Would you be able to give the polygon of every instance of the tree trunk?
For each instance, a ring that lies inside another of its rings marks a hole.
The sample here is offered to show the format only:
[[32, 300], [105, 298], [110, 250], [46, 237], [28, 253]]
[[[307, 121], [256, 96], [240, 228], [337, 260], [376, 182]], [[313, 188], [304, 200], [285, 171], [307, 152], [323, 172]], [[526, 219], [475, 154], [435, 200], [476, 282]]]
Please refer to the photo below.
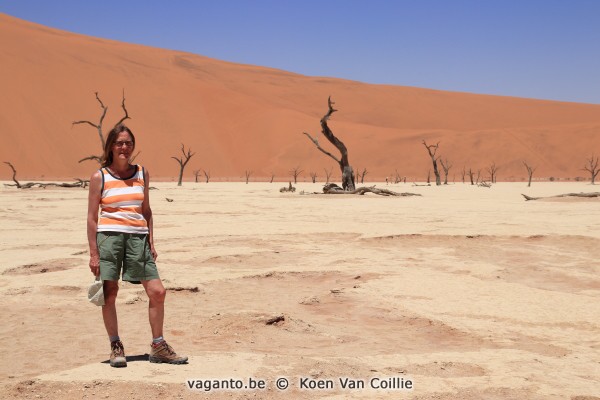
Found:
[[531, 197], [524, 194], [522, 194], [526, 201], [553, 198], [572, 197], [589, 198], [593, 198], [600, 197], [600, 192], [594, 192], [590, 193], [569, 193], [551, 196], [541, 197]]
[[431, 158], [433, 166], [434, 174], [436, 178], [436, 185], [439, 186], [441, 185], [441, 180], [437, 164], [437, 158], [435, 156], [439, 146], [439, 142], [435, 145], [427, 145], [426, 141], [424, 139], [422, 142], [426, 148]]
[[346, 147], [343, 142], [336, 137], [326, 123], [330, 117], [336, 110], [332, 108], [333, 103], [330, 97], [328, 99], [328, 107], [329, 109], [326, 115], [320, 121], [323, 135], [337, 148], [340, 153], [341, 157], [339, 160], [329, 152], [320, 147], [318, 141], [305, 132], [303, 133], [311, 139], [318, 149], [335, 160], [340, 167], [342, 175], [342, 189], [349, 191], [355, 191], [355, 178], [352, 167], [350, 166], [348, 158], [348, 152]]
[[184, 168], [180, 168], [180, 171], [178, 181], [178, 186], [181, 186], [182, 185], [183, 169]]

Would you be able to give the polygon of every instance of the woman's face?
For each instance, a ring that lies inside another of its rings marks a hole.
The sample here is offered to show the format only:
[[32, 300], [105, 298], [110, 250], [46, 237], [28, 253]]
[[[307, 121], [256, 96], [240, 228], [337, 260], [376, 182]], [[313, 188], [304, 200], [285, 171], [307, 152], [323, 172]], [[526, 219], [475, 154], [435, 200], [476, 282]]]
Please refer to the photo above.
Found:
[[128, 132], [124, 131], [124, 132], [119, 133], [112, 147], [113, 159], [115, 161], [119, 160], [123, 160], [128, 162], [131, 157], [134, 147], [133, 139]]

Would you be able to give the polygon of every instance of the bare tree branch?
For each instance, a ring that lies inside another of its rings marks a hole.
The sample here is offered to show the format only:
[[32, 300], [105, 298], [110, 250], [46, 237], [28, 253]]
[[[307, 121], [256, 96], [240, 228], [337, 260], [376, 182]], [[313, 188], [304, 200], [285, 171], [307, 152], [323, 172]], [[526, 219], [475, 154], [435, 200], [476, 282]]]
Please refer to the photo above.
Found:
[[84, 161], [91, 160], [96, 160], [100, 165], [101, 161], [101, 157], [92, 155], [87, 157], [86, 157], [78, 161], [78, 163], [80, 163]]
[[137, 153], [130, 158], [129, 162], [132, 163], [133, 163], [136, 158], [138, 157], [141, 152], [142, 151], [138, 151]]
[[125, 120], [130, 119], [128, 112], [125, 106], [125, 97], [124, 90], [123, 88], [122, 99], [122, 109], [124, 110], [125, 114], [125, 116], [120, 119], [115, 125], [116, 126], [117, 126], [125, 121]]
[[317, 148], [325, 154], [329, 156], [335, 160], [338, 164], [342, 162], [334, 156], [334, 155], [329, 152], [325, 150], [321, 147], [320, 146], [317, 139], [312, 137], [311, 135], [306, 132], [302, 132], [309, 137], [311, 141], [315, 144]]
[[[98, 92], [95, 92], [96, 99], [100, 105], [102, 112], [98, 123], [96, 124], [90, 121], [86, 120], [73, 121], [71, 126], [81, 124], [87, 124], [97, 129], [99, 138], [101, 145], [101, 150], [103, 153], [106, 142], [103, 132], [103, 122], [108, 110], [108, 107], [104, 105], [104, 104], [100, 98]], [[120, 124], [127, 119], [130, 119], [128, 112], [125, 106], [125, 97], [124, 90], [123, 88], [122, 107], [126, 115], [114, 125], [116, 126]], [[83, 161], [90, 160], [95, 160], [99, 163], [101, 163], [101, 157], [97, 156], [90, 156], [80, 160], [79, 163]]]
[[6, 164], [12, 169], [13, 173], [12, 179], [15, 183], [17, 188], [21, 188], [22, 187], [21, 185], [16, 178], [16, 170], [13, 165], [9, 162], [5, 161], [4, 163]]
[[73, 120], [72, 125], [81, 124], [88, 124], [97, 129], [98, 127], [99, 126], [91, 122], [86, 120], [81, 120], [83, 121], [74, 121]]
[[102, 131], [102, 124], [107, 112], [108, 107], [104, 105], [97, 92], [95, 92], [96, 99], [100, 104], [102, 111], [98, 125], [86, 120], [82, 121], [74, 121], [71, 125], [82, 124], [88, 124], [94, 127], [98, 130], [98, 133], [101, 144], [102, 150], [104, 149], [105, 145], [105, 140]]

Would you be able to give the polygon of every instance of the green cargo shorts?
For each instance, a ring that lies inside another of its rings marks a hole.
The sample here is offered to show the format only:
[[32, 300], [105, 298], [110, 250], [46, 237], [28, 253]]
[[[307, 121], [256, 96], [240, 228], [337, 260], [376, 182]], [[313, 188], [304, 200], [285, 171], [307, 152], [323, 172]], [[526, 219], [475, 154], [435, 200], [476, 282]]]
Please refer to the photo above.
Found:
[[144, 280], [158, 279], [159, 275], [148, 244], [147, 235], [141, 234], [134, 234], [118, 232], [97, 232], [97, 241], [100, 258], [100, 275], [102, 280], [119, 280], [122, 270], [122, 280], [134, 283], [140, 283]]

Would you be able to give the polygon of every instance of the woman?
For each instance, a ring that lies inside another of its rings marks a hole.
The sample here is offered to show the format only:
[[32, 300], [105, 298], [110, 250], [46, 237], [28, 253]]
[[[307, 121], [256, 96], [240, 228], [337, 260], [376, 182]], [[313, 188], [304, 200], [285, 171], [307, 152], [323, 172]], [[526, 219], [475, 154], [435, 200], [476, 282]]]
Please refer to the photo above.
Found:
[[111, 130], [106, 141], [102, 162], [102, 168], [93, 174], [90, 180], [88, 209], [87, 230], [90, 252], [90, 269], [94, 276], [100, 276], [103, 281], [105, 304], [102, 308], [103, 319], [111, 344], [110, 366], [115, 367], [126, 367], [126, 360], [123, 345], [119, 337], [116, 307], [115, 303], [118, 291], [118, 281], [121, 275], [124, 281], [142, 284], [149, 298], [149, 319], [153, 338], [149, 358], [150, 362], [180, 364], [187, 362], [187, 357], [178, 356], [163, 338], [164, 303], [166, 291], [158, 274], [155, 262], [157, 255], [153, 241], [153, 228], [152, 213], [149, 201], [149, 172], [139, 165], [131, 165], [129, 161], [135, 148], [135, 138], [131, 130], [121, 123]]

